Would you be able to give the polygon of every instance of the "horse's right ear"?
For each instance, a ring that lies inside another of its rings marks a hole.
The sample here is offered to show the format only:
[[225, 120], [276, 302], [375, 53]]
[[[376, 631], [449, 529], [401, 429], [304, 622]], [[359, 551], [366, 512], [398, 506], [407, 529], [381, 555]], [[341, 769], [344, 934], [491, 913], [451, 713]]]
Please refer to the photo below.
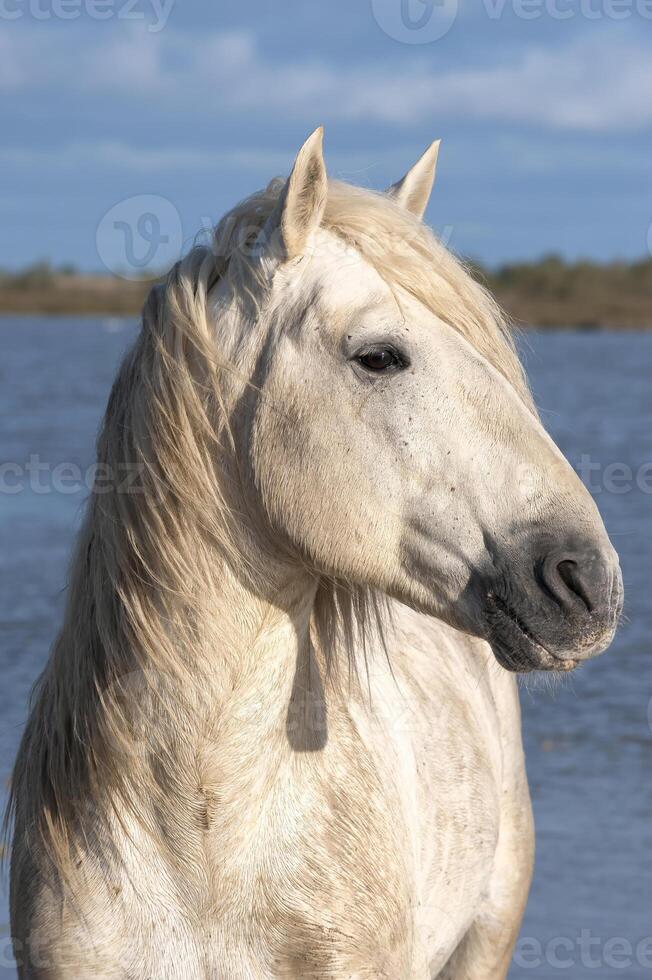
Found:
[[314, 231], [319, 227], [324, 212], [327, 195], [327, 177], [323, 156], [323, 127], [319, 127], [309, 136], [298, 153], [291, 173], [279, 197], [278, 202], [265, 227], [265, 237], [280, 260], [289, 260], [297, 257], [304, 252]]
[[427, 149], [402, 179], [389, 187], [387, 193], [406, 209], [418, 217], [422, 218], [428, 203], [434, 183], [440, 140], [436, 140]]

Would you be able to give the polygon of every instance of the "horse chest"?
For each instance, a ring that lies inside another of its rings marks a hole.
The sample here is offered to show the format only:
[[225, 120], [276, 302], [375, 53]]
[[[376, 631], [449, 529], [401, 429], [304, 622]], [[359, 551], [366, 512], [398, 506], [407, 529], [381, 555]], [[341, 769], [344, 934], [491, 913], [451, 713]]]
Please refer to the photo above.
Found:
[[265, 797], [254, 802], [223, 797], [213, 808], [206, 839], [210, 914], [203, 921], [201, 943], [217, 961], [254, 957], [266, 967], [260, 976], [338, 977], [352, 975], [381, 977], [411, 976], [416, 958], [428, 962], [449, 955], [474, 915], [488, 881], [498, 834], [499, 796], [481, 731], [475, 730], [464, 712], [452, 711], [441, 725], [432, 720], [404, 732], [348, 713], [329, 718], [329, 742], [319, 753], [289, 754], [279, 764]]
[[374, 976], [405, 976], [413, 882], [411, 846], [404, 822], [396, 819], [399, 795], [389, 792], [385, 776], [372, 757], [361, 762], [355, 734], [351, 727], [344, 734], [344, 746], [334, 734], [327, 747], [318, 754], [289, 755], [279, 765], [275, 779], [264, 798], [236, 808], [235, 801], [225, 800], [216, 808], [206, 841], [213, 916], [204, 933], [211, 935], [216, 959], [253, 956], [266, 965], [260, 976], [341, 977], [374, 963]]
[[[221, 745], [207, 762], [192, 812], [178, 807], [177, 860], [171, 864], [151, 841], [132, 828], [130, 843], [114, 828], [123, 856], [108, 896], [97, 878], [79, 890], [94, 937], [102, 937], [99, 962], [93, 956], [87, 965], [98, 976], [108, 975], [116, 962], [134, 980], [155, 976], [172, 980], [306, 978], [410, 978], [431, 975], [445, 963], [479, 909], [491, 871], [501, 817], [496, 766], [496, 739], [481, 707], [448, 696], [425, 700], [418, 680], [397, 699], [395, 685], [378, 684], [375, 712], [361, 704], [329, 705], [328, 738], [318, 751], [296, 751], [281, 728], [268, 736], [258, 764], [244, 756], [241, 747]], [[70, 930], [61, 953], [62, 963], [80, 949], [80, 937]]]

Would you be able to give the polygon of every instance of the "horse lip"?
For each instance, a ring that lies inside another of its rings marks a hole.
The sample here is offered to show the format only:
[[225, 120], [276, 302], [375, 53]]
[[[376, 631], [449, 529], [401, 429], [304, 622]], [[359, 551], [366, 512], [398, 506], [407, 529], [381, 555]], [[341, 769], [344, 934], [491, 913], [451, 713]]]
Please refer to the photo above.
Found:
[[[505, 668], [513, 672], [529, 672], [536, 670], [570, 672], [579, 664], [579, 658], [562, 658], [554, 654], [532, 634], [505, 600], [492, 591], [487, 596], [487, 602], [491, 610], [493, 622], [489, 622], [489, 634], [487, 638], [499, 663]], [[505, 636], [506, 631], [511, 635]]]

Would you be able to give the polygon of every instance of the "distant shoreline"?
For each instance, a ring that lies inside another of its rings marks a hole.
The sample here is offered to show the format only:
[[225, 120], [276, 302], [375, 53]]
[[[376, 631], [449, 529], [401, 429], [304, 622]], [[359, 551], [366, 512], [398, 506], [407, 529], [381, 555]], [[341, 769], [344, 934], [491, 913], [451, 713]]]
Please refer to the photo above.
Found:
[[[548, 257], [538, 262], [506, 265], [493, 272], [469, 262], [471, 272], [487, 286], [518, 328], [534, 324], [540, 328], [591, 329], [652, 329], [652, 259], [633, 263], [566, 263], [557, 257]], [[153, 281], [133, 281], [111, 276], [82, 274], [74, 270], [56, 270], [44, 262], [16, 274], [0, 273], [0, 315], [7, 314], [138, 316]]]

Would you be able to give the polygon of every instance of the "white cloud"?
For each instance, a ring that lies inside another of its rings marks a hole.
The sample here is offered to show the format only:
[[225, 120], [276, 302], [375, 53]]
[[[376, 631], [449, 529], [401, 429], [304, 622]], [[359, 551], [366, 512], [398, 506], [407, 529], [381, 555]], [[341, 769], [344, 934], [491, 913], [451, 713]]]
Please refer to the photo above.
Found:
[[[68, 178], [71, 173], [100, 173], [108, 171], [115, 176], [124, 175], [136, 176], [196, 174], [217, 176], [226, 172], [249, 173], [256, 179], [263, 181], [280, 174], [287, 174], [298, 146], [288, 146], [286, 150], [279, 151], [262, 144], [244, 147], [233, 146], [215, 149], [202, 146], [161, 146], [152, 148], [141, 143], [137, 145], [118, 140], [100, 140], [79, 141], [38, 147], [22, 145], [0, 146], [0, 166], [25, 174], [31, 171], [46, 173], [52, 179]], [[363, 151], [328, 151], [329, 172], [336, 177], [375, 187], [382, 186], [377, 174], [378, 169], [390, 175], [384, 183], [392, 182], [417, 158], [424, 147], [419, 144], [395, 142], [371, 153]]]
[[516, 63], [498, 67], [460, 71], [440, 77], [437, 90], [449, 112], [457, 112], [475, 118], [508, 120], [523, 123], [545, 124], [559, 128], [591, 131], [638, 128], [652, 123], [652, 102], [647, 96], [652, 86], [652, 63], [647, 48], [635, 41], [626, 42], [602, 35], [580, 40], [563, 48], [527, 50]]
[[160, 34], [148, 34], [143, 31], [131, 30], [114, 37], [106, 44], [94, 44], [82, 49], [79, 59], [75, 59], [79, 74], [78, 81], [95, 91], [117, 91], [132, 92], [134, 96], [156, 94], [162, 90], [167, 74], [166, 55]]
[[[260, 184], [274, 175], [288, 173], [297, 146], [289, 146], [281, 152], [264, 144], [242, 147], [208, 148], [204, 146], [159, 146], [155, 148], [146, 145], [99, 139], [36, 147], [16, 144], [0, 148], [0, 166], [23, 175], [34, 173], [55, 181], [68, 180], [71, 174], [100, 174], [108, 171], [116, 178], [161, 175], [196, 175], [203, 180], [231, 173], [247, 173]], [[636, 180], [649, 175], [649, 156], [646, 147], [631, 148], [625, 157], [617, 141], [605, 142], [597, 153], [593, 139], [588, 143], [580, 136], [565, 135], [563, 139], [551, 142], [546, 134], [498, 134], [491, 144], [491, 151], [482, 162], [483, 175], [490, 180], [499, 179], [505, 175], [532, 178], [618, 175]], [[397, 179], [419, 155], [423, 148], [418, 139], [389, 140], [379, 149], [349, 151], [327, 146], [328, 170], [333, 176], [377, 189]], [[459, 178], [474, 180], [478, 177], [477, 141], [459, 136], [452, 142], [444, 140], [442, 168]]]
[[4, 91], [8, 92], [20, 88], [24, 81], [24, 73], [17, 58], [10, 38], [7, 32], [0, 32], [0, 91]]
[[227, 168], [257, 172], [263, 168], [273, 173], [287, 169], [289, 155], [264, 149], [233, 148], [221, 150], [168, 147], [153, 149], [133, 146], [120, 141], [100, 141], [71, 142], [58, 148], [8, 147], [0, 147], [0, 163], [8, 167], [29, 168], [47, 168], [50, 173], [57, 170], [65, 173], [87, 167], [98, 169], [109, 169], [113, 172], [142, 173], [146, 174], [203, 171], [218, 171]]
[[262, 57], [251, 34], [239, 32], [195, 36], [167, 30], [156, 34], [134, 28], [98, 42], [97, 38], [80, 40], [71, 32], [62, 43], [71, 45], [70, 60], [60, 49], [55, 60], [39, 35], [22, 34], [8, 43], [8, 29], [0, 33], [0, 91], [57, 87], [95, 97], [102, 94], [115, 101], [126, 98], [143, 113], [153, 100], [172, 111], [210, 118], [229, 112], [263, 114], [268, 119], [289, 114], [306, 120], [307, 127], [326, 120], [374, 120], [400, 126], [453, 117], [459, 121], [510, 122], [589, 132], [640, 128], [652, 124], [652, 63], [647, 46], [634, 38], [597, 31], [560, 47], [523, 48], [508, 62], [438, 71], [432, 64], [432, 53], [413, 57], [409, 71], [369, 63], [343, 67], [322, 62], [290, 61], [276, 64]]

